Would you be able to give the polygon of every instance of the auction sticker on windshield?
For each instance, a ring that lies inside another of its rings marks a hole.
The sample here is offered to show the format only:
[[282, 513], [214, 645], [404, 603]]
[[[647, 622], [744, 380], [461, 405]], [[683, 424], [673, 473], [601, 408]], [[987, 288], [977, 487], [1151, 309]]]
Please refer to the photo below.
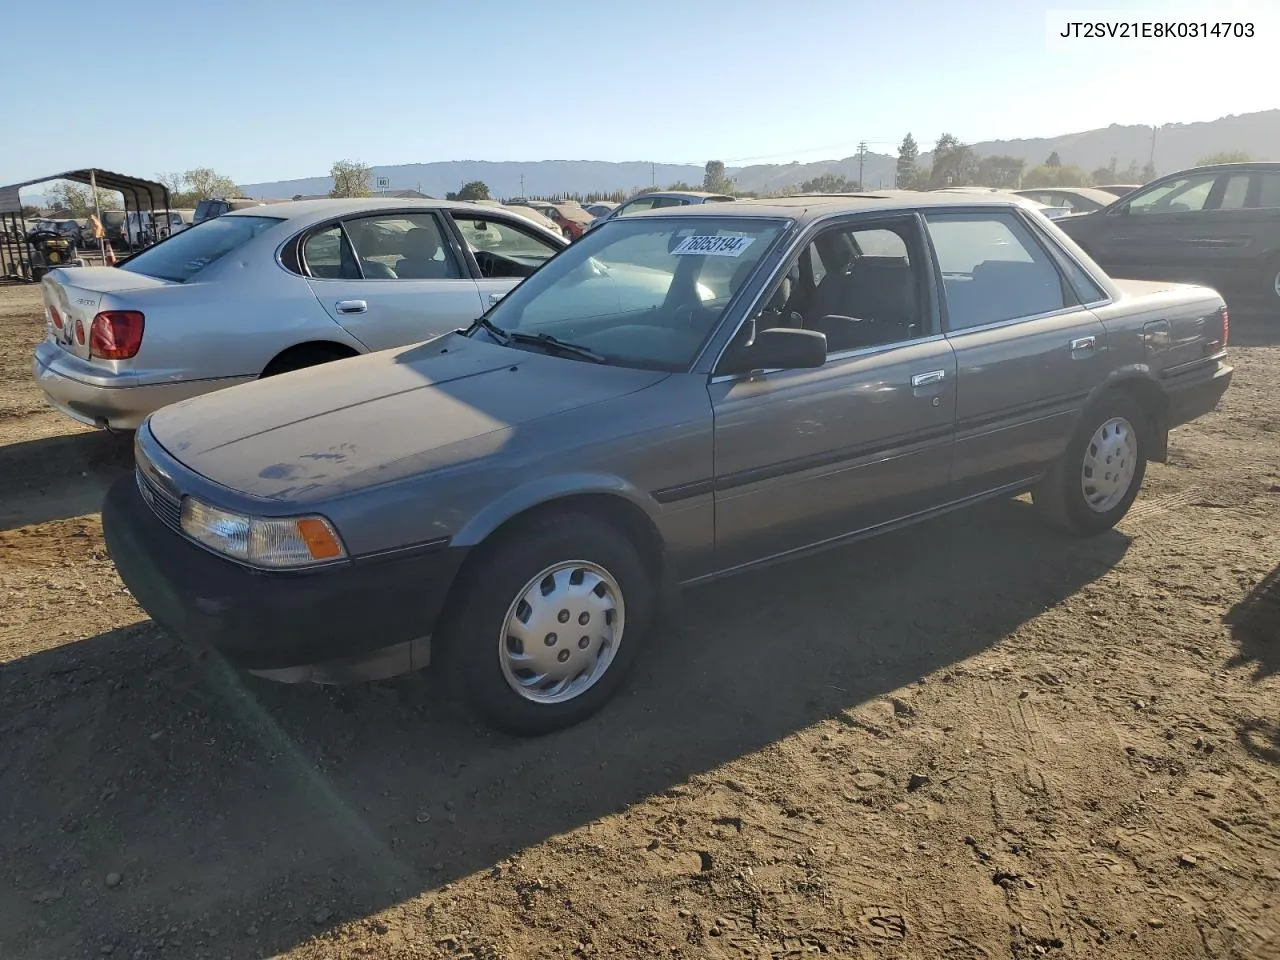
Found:
[[701, 236], [695, 235], [687, 238], [672, 251], [674, 255], [698, 255], [738, 257], [754, 242], [755, 237], [733, 236]]

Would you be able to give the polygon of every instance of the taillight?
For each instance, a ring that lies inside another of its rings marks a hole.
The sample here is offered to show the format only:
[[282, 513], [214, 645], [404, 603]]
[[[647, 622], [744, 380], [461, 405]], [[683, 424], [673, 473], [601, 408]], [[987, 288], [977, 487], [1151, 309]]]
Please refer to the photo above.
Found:
[[61, 330], [63, 326], [63, 322], [60, 314], [55, 307], [51, 306], [49, 308], [50, 318], [52, 323], [55, 328]]
[[1225, 305], [1219, 310], [1221, 321], [1221, 335], [1220, 339], [1221, 343], [1220, 348], [1224, 349], [1228, 346], [1230, 328], [1229, 313], [1228, 309]]
[[90, 356], [99, 358], [113, 360], [133, 358], [140, 348], [144, 326], [144, 314], [137, 311], [105, 311], [97, 314], [92, 321], [90, 341]]

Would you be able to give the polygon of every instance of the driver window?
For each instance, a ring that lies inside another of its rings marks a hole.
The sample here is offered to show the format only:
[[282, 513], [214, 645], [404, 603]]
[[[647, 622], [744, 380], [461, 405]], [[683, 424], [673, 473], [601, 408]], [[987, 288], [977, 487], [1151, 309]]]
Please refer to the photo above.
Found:
[[917, 237], [913, 221], [835, 227], [820, 233], [775, 283], [756, 321], [756, 329], [784, 326], [820, 331], [827, 337], [828, 355], [915, 339], [927, 333]]
[[1127, 205], [1127, 212], [1135, 215], [1168, 214], [1200, 211], [1204, 208], [1215, 181], [1214, 174], [1201, 174], [1177, 178], [1136, 196]]
[[508, 223], [481, 217], [463, 217], [456, 214], [452, 215], [465, 242], [475, 258], [483, 276], [487, 278], [520, 278], [528, 276], [544, 262], [557, 253], [558, 249], [550, 241], [526, 232]]

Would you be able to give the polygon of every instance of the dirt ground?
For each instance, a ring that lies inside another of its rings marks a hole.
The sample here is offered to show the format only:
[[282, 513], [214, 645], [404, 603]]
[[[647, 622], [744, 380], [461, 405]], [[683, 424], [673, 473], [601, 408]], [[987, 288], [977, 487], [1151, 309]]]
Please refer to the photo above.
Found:
[[1000, 502], [837, 552], [692, 592], [681, 633], [656, 639], [623, 696], [592, 722], [552, 737], [522, 742], [480, 730], [425, 677], [345, 689], [274, 686], [176, 644], [147, 620], [118, 581], [101, 541], [97, 507], [106, 484], [130, 468], [129, 441], [78, 427], [46, 408], [30, 377], [30, 351], [42, 334], [36, 289], [0, 291], [0, 958], [785, 957], [813, 954], [865, 958], [1280, 958], [1280, 342], [1280, 321], [1234, 322], [1235, 384], [1218, 412], [1174, 433], [1169, 465], [1152, 465], [1142, 497], [1117, 531], [1089, 541], [1068, 540], [1041, 527], [1024, 501]]

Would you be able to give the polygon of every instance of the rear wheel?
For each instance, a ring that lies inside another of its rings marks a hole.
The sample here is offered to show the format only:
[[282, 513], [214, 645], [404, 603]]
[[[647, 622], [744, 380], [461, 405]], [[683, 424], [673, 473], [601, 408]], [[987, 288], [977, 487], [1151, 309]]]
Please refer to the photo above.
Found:
[[309, 367], [353, 356], [353, 352], [337, 345], [317, 344], [305, 344], [284, 351], [272, 360], [261, 374], [263, 378]]
[[1084, 535], [1097, 534], [1113, 527], [1127, 512], [1135, 499], [1145, 476], [1146, 462], [1144, 435], [1148, 429], [1149, 417], [1136, 399], [1122, 393], [1112, 393], [1104, 396], [1085, 413], [1076, 432], [1063, 455], [1048, 475], [1032, 492], [1035, 505], [1054, 526]]
[[1280, 256], [1270, 261], [1264, 269], [1259, 286], [1259, 291], [1268, 307], [1273, 310], [1280, 310]]
[[653, 622], [655, 595], [652, 575], [627, 536], [590, 513], [566, 512], [542, 515], [486, 546], [461, 583], [437, 640], [446, 666], [474, 709], [495, 726], [518, 735], [538, 735], [578, 723], [599, 710], [620, 687]]

